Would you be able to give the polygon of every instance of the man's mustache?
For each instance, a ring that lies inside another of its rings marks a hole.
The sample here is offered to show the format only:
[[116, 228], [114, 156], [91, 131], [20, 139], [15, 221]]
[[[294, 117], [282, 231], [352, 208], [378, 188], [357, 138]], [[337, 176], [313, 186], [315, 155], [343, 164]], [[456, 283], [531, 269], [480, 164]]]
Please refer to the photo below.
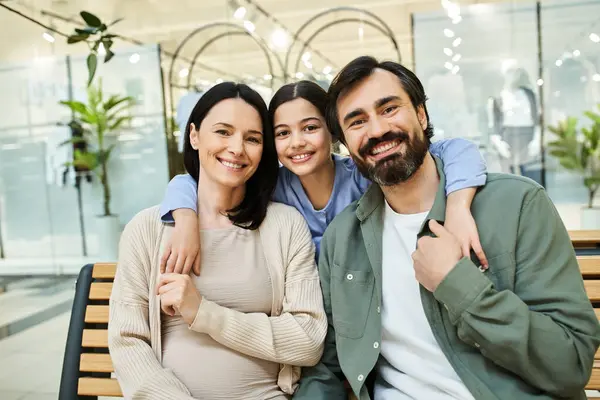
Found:
[[371, 154], [372, 149], [383, 142], [387, 142], [397, 140], [404, 141], [408, 141], [409, 137], [408, 133], [400, 131], [389, 131], [382, 136], [378, 138], [370, 138], [366, 144], [359, 149], [359, 153], [363, 158]]

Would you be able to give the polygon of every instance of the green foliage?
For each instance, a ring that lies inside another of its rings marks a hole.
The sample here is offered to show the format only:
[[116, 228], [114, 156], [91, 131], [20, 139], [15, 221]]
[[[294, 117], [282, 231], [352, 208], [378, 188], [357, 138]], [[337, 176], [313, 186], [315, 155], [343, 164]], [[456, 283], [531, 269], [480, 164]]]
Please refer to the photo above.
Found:
[[73, 33], [67, 39], [67, 44], [73, 44], [82, 42], [86, 42], [90, 49], [90, 53], [87, 58], [88, 76], [88, 86], [91, 85], [97, 69], [98, 61], [98, 51], [102, 43], [106, 52], [104, 59], [104, 63], [108, 62], [115, 56], [111, 49], [113, 43], [113, 39], [119, 36], [107, 32], [108, 28], [123, 20], [118, 19], [107, 25], [103, 22], [95, 15], [86, 11], [81, 11], [80, 15], [86, 25], [84, 28], [75, 28]]
[[75, 119], [72, 123], [79, 124], [83, 129], [83, 137], [75, 137], [60, 144], [63, 145], [81, 143], [87, 143], [87, 151], [83, 152], [79, 150], [74, 151], [73, 161], [70, 165], [87, 169], [94, 172], [98, 177], [103, 186], [104, 196], [104, 215], [110, 215], [110, 188], [108, 180], [107, 167], [109, 159], [115, 145], [107, 145], [106, 140], [107, 135], [120, 129], [127, 123], [131, 121], [132, 117], [130, 112], [135, 104], [134, 98], [126, 96], [113, 95], [106, 99], [102, 89], [101, 79], [97, 86], [89, 86], [87, 91], [88, 97], [88, 104], [78, 101], [61, 101], [60, 103], [71, 110]]
[[[570, 117], [553, 127], [549, 127], [549, 130], [557, 136], [557, 139], [549, 144], [550, 154], [558, 159], [559, 163], [565, 168], [576, 172], [582, 175], [583, 182], [589, 192], [588, 203], [588, 207], [592, 208], [594, 196], [600, 187], [600, 114], [590, 111], [588, 111], [583, 114], [592, 121], [592, 125], [578, 130], [578, 118]], [[597, 108], [600, 110], [600, 103]]]

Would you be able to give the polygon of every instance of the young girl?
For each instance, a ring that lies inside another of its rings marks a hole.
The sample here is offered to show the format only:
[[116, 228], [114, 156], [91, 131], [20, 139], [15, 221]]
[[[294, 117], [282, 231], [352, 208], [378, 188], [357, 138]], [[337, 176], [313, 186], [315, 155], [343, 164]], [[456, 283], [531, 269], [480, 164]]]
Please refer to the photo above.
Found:
[[[269, 114], [275, 130], [276, 148], [281, 166], [273, 200], [296, 207], [308, 222], [318, 257], [322, 235], [333, 218], [352, 202], [360, 198], [372, 182], [361, 175], [351, 158], [331, 154], [332, 138], [324, 119], [327, 97], [326, 92], [314, 82], [302, 81], [282, 86], [275, 94], [269, 105]], [[486, 178], [486, 166], [475, 144], [463, 139], [447, 139], [431, 144], [429, 151], [442, 159], [446, 176], [446, 190], [448, 197], [445, 226], [459, 239], [464, 255], [468, 256], [472, 247], [483, 267], [487, 266], [487, 261], [480, 245], [476, 227], [470, 212], [470, 205], [477, 187], [484, 185]], [[168, 186], [165, 198], [160, 209], [161, 218], [166, 222], [176, 222], [170, 246], [166, 248], [161, 261], [162, 271], [188, 273], [193, 267], [195, 274], [199, 273], [199, 234], [196, 208], [198, 187], [196, 180], [189, 175], [178, 175], [172, 179]]]

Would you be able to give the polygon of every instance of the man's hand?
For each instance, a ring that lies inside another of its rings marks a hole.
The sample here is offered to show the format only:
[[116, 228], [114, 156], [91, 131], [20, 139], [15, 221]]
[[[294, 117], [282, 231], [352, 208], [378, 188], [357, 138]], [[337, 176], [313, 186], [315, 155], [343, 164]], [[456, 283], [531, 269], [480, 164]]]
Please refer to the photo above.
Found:
[[190, 209], [178, 209], [172, 212], [175, 220], [175, 225], [173, 233], [166, 246], [161, 260], [160, 269], [161, 273], [168, 273], [189, 274], [192, 269], [195, 275], [200, 275], [200, 237], [198, 217], [196, 213]]
[[437, 237], [425, 236], [419, 239], [417, 245], [417, 249], [412, 255], [414, 266], [416, 279], [430, 292], [434, 292], [438, 286], [448, 274], [455, 266], [462, 257], [460, 245], [457, 239], [446, 229], [436, 221], [430, 219], [429, 224], [430, 229]]
[[456, 237], [459, 243], [464, 257], [470, 257], [470, 252], [472, 248], [478, 258], [482, 267], [487, 270], [488, 264], [487, 258], [481, 245], [476, 224], [471, 212], [470, 208], [476, 189], [474, 188], [468, 188], [453, 192], [448, 196], [446, 210], [446, 220], [444, 226], [451, 233]]
[[202, 298], [198, 292], [191, 277], [187, 275], [169, 273], [162, 275], [157, 287], [157, 292], [160, 296], [161, 302], [161, 309], [168, 315], [173, 316], [177, 314], [181, 315], [184, 321], [189, 325], [193, 322], [197, 314]]

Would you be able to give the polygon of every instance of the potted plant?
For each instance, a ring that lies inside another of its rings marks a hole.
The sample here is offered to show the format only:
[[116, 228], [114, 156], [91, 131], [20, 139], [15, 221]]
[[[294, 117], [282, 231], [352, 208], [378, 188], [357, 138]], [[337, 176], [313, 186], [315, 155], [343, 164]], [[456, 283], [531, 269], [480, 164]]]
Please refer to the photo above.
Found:
[[85, 151], [75, 149], [73, 153], [73, 161], [68, 165], [81, 169], [91, 171], [95, 174], [102, 186], [103, 198], [103, 207], [102, 212], [97, 221], [97, 229], [99, 237], [99, 247], [102, 255], [111, 258], [107, 261], [114, 261], [117, 256], [117, 246], [120, 233], [119, 217], [111, 212], [111, 192], [108, 173], [109, 159], [117, 143], [110, 139], [127, 123], [132, 119], [130, 112], [135, 103], [133, 98], [126, 96], [115, 95], [105, 98], [102, 88], [102, 83], [100, 79], [98, 85], [92, 85], [87, 88], [87, 104], [79, 101], [63, 101], [59, 102], [71, 110], [74, 120], [70, 122], [81, 125], [84, 134], [80, 137], [75, 137], [62, 143], [64, 145], [86, 142]]
[[594, 198], [600, 186], [600, 114], [590, 111], [583, 114], [592, 121], [591, 126], [578, 129], [578, 119], [571, 116], [554, 127], [548, 127], [558, 138], [549, 144], [550, 154], [558, 159], [563, 168], [577, 172], [582, 176], [584, 185], [588, 191], [588, 197], [587, 206], [583, 208], [581, 216], [581, 229], [600, 229], [600, 207], [594, 207]]

